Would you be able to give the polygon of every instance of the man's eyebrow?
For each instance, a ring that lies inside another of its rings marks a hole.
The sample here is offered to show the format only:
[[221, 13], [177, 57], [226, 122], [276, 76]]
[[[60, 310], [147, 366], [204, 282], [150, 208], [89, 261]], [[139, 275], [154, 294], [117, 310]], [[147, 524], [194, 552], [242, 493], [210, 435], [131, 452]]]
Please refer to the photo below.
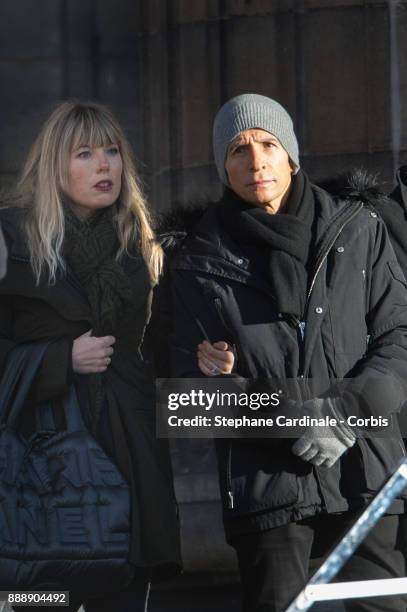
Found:
[[229, 151], [234, 149], [240, 146], [244, 146], [246, 144], [244, 140], [235, 140], [237, 141], [232, 141], [229, 145], [228, 149]]
[[266, 135], [261, 135], [260, 139], [261, 138], [263, 140], [272, 140], [278, 142], [278, 140], [274, 135], [270, 134], [264, 134]]
[[[259, 137], [255, 137], [255, 141], [267, 141], [272, 140], [270, 141], [278, 142], [278, 141], [277, 137], [276, 137], [270, 133], [268, 134], [260, 135]], [[241, 136], [237, 136], [236, 139], [231, 142], [229, 146], [231, 147], [235, 146], [239, 146], [247, 144], [247, 143], [246, 139], [242, 138]]]

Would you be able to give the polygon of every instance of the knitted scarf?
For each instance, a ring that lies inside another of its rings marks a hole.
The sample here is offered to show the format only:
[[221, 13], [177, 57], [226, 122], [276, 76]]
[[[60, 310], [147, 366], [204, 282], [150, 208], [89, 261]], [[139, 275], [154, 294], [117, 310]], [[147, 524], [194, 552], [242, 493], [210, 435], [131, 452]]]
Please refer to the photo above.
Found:
[[315, 202], [308, 178], [301, 170], [292, 180], [291, 192], [282, 212], [271, 214], [241, 199], [232, 190], [227, 189], [221, 202], [220, 211], [221, 222], [229, 234], [240, 244], [255, 245], [266, 250], [269, 260], [269, 281], [279, 312], [292, 315], [297, 319], [302, 318], [305, 309], [308, 280], [308, 271], [311, 264], [313, 225], [315, 214]]
[[[133, 354], [137, 353], [146, 319], [146, 305], [151, 287], [151, 283], [146, 264], [140, 254], [126, 258], [126, 265], [120, 260], [115, 259], [119, 244], [116, 227], [113, 220], [113, 207], [98, 211], [87, 220], [80, 220], [72, 211], [69, 205], [65, 205], [65, 228], [64, 255], [67, 262], [86, 293], [90, 305], [92, 318], [92, 335], [97, 336], [112, 335], [121, 339], [121, 343], [127, 345]], [[92, 419], [96, 425], [98, 420], [104, 396], [103, 375], [95, 374], [89, 377], [90, 402]], [[114, 348], [116, 353], [117, 343]], [[114, 353], [112, 360], [116, 357]]]

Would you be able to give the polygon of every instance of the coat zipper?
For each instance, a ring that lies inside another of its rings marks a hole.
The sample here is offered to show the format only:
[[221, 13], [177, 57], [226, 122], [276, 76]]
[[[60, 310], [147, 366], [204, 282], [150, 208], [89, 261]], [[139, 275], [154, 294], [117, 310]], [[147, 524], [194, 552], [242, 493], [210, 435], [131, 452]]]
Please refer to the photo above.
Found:
[[314, 274], [307, 297], [304, 313], [304, 320], [306, 315], [308, 308], [311, 295], [318, 275], [321, 269], [323, 264], [336, 240], [345, 227], [360, 211], [363, 207], [363, 203], [360, 203], [358, 207], [355, 206], [355, 210], [352, 213], [344, 222], [337, 231], [326, 248]]
[[227, 323], [223, 314], [222, 308], [221, 301], [219, 297], [215, 297], [214, 300], [216, 310], [223, 325], [227, 331], [231, 334], [231, 330], [229, 325]]
[[234, 509], [234, 498], [232, 488], [231, 468], [232, 458], [232, 440], [230, 440], [229, 443], [228, 455], [227, 468], [227, 480], [228, 508], [230, 509]]
[[[232, 458], [232, 439], [229, 442], [228, 454], [227, 467], [227, 490], [228, 500], [227, 504], [229, 509], [234, 509], [234, 498], [232, 488], [231, 468]], [[219, 297], [215, 297], [214, 300], [216, 310], [223, 325], [228, 332], [231, 333], [230, 326], [226, 322], [222, 309], [221, 301]]]
[[233, 326], [226, 319], [222, 305], [220, 297], [215, 297], [214, 300], [215, 308], [218, 314], [220, 320], [226, 331], [229, 333], [230, 337], [228, 341], [230, 348], [234, 354], [235, 359], [234, 366], [234, 371], [236, 371], [237, 363], [245, 363], [242, 359], [242, 352], [240, 349], [238, 344], [235, 339], [235, 335], [232, 330], [233, 330]]
[[297, 331], [299, 347], [300, 351], [299, 360], [299, 373], [300, 379], [304, 377], [303, 373], [304, 367], [304, 347], [305, 335], [306, 323], [303, 319], [297, 322]]
[[363, 208], [363, 204], [361, 202], [357, 208], [355, 204], [355, 208], [349, 216], [342, 224], [336, 232], [327, 247], [326, 247], [314, 273], [308, 293], [304, 310], [304, 314], [302, 320], [298, 322], [298, 327], [301, 338], [300, 344], [301, 354], [300, 362], [301, 366], [299, 372], [300, 377], [304, 378], [305, 373], [304, 368], [305, 355], [303, 350], [304, 346], [306, 323], [306, 317], [312, 292], [318, 275], [321, 269], [323, 264], [335, 242], [345, 227]]

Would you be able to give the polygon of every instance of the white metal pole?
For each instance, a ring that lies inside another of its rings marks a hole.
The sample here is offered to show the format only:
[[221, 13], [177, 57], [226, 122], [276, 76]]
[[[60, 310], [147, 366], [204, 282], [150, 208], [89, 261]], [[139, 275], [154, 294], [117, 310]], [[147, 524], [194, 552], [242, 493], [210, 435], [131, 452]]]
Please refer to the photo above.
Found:
[[313, 602], [321, 601], [340, 600], [346, 599], [401, 594], [407, 593], [407, 578], [403, 577], [404, 578], [385, 579], [358, 581], [335, 583], [312, 585], [307, 586], [305, 590], [307, 597], [313, 600]]
[[[327, 558], [323, 564], [288, 608], [285, 612], [304, 612], [310, 609], [315, 600], [307, 589], [312, 586], [326, 584], [332, 580], [350, 557], [363, 539], [386, 511], [394, 499], [407, 486], [407, 457], [372, 501], [356, 522]], [[340, 583], [336, 583], [335, 586], [340, 593]]]

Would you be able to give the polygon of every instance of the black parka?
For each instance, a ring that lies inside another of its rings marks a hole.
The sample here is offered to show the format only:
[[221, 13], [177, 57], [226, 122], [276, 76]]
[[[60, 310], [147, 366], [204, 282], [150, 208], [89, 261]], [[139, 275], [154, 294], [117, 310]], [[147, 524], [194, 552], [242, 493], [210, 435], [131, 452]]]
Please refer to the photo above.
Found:
[[[399, 411], [407, 394], [407, 287], [389, 240], [385, 226], [376, 213], [356, 198], [351, 201], [335, 199], [322, 189], [312, 186], [316, 203], [316, 256], [304, 319], [305, 336], [277, 311], [268, 284], [242, 247], [233, 241], [221, 224], [217, 204], [211, 204], [183, 242], [172, 262], [173, 317], [172, 362], [174, 377], [199, 376], [196, 354], [197, 346], [205, 337], [211, 341], [225, 340], [236, 348], [238, 374], [248, 378], [308, 378], [318, 380], [316, 393], [327, 391], [333, 379], [351, 377], [350, 392], [355, 393], [373, 383], [374, 391], [369, 397], [368, 415], [388, 416]], [[405, 453], [399, 432], [389, 437], [360, 437], [332, 468], [316, 468], [291, 453], [292, 440], [271, 439], [265, 444], [260, 441], [219, 441], [218, 446], [220, 484], [227, 536], [266, 529], [326, 511], [332, 513], [360, 509], [384, 483]], [[397, 500], [390, 509], [395, 512], [403, 512], [403, 501]]]
[[[129, 379], [123, 365], [121, 339], [117, 337], [111, 364], [103, 377], [107, 396], [104, 411], [105, 429], [109, 429], [112, 444], [107, 449], [128, 480], [132, 495], [132, 530], [130, 560], [137, 566], [152, 568], [157, 576], [177, 572], [180, 566], [179, 527], [172, 478], [171, 464], [167, 440], [156, 439], [155, 428], [153, 372], [150, 360], [142, 357], [151, 353], [147, 346], [133, 346], [140, 359], [140, 375], [137, 381]], [[55, 284], [50, 286], [45, 280], [36, 285], [29, 261], [25, 238], [21, 230], [22, 211], [16, 208], [0, 209], [0, 218], [9, 251], [7, 275], [0, 283], [0, 375], [7, 358], [7, 354], [16, 344], [35, 341], [50, 342], [35, 382], [33, 395], [38, 402], [51, 400], [57, 416], [59, 401], [71, 384], [75, 384], [83, 412], [87, 414], [87, 375], [73, 374], [71, 365], [73, 340], [91, 329], [91, 310], [83, 288], [70, 270], [59, 276]], [[33, 419], [27, 414], [21, 426], [29, 428]], [[148, 313], [146, 309], [144, 324], [139, 328], [147, 327]], [[108, 436], [98, 441], [105, 446]], [[139, 338], [141, 344], [145, 329]]]
[[397, 185], [388, 197], [381, 197], [375, 203], [375, 207], [386, 224], [389, 235], [399, 263], [405, 275], [407, 274], [407, 166], [403, 166], [398, 169], [396, 177]]
[[[375, 199], [375, 208], [385, 223], [398, 261], [406, 279], [407, 277], [407, 166], [403, 166], [398, 169], [396, 176], [396, 185], [388, 197], [383, 195]], [[407, 403], [399, 417], [400, 424], [405, 445], [407, 438]]]

